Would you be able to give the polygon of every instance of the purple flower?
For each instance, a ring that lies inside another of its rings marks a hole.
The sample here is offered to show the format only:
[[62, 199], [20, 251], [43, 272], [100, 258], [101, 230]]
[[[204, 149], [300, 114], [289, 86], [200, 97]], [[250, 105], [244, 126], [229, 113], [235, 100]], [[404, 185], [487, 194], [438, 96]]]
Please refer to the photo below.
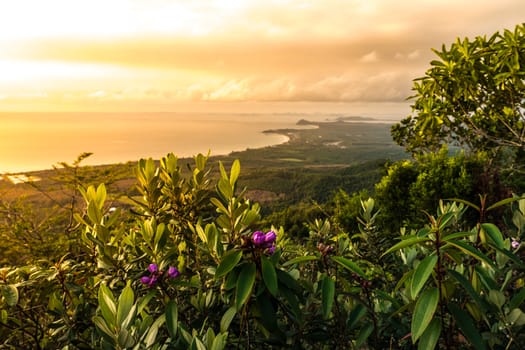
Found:
[[265, 235], [264, 233], [260, 231], [257, 231], [253, 233], [252, 238], [253, 243], [258, 246], [264, 243], [265, 241]]
[[273, 245], [269, 247], [265, 250], [266, 254], [271, 255], [273, 255], [276, 249], [276, 247], [277, 246]]
[[276, 233], [273, 231], [268, 231], [264, 237], [265, 244], [266, 243], [274, 243], [276, 240]]
[[175, 278], [179, 276], [180, 274], [179, 270], [175, 267], [171, 266], [168, 269], [168, 276], [171, 278]]
[[143, 278], [142, 276], [140, 280], [141, 282], [141, 283], [145, 284], [149, 284], [151, 280], [152, 279], [148, 276], [143, 276]]
[[148, 286], [151, 288], [152, 287], [156, 284], [158, 277], [157, 275], [152, 275], [150, 279], [150, 283], [149, 281]]
[[151, 263], [148, 267], [148, 271], [153, 274], [158, 272], [158, 265], [153, 263]]
[[517, 240], [513, 238], [511, 240], [511, 245], [512, 249], [516, 249], [520, 246], [520, 242]]

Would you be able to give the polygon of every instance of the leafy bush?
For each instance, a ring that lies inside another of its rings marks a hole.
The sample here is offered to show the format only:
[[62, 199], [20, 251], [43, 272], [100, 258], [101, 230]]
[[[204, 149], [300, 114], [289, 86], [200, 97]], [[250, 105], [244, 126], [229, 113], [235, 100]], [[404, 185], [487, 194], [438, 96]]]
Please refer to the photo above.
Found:
[[[262, 224], [260, 206], [245, 198], [245, 191], [238, 188], [240, 162], [233, 162], [229, 171], [220, 163], [218, 181], [211, 182], [207, 156], [197, 155], [188, 175], [184, 177], [176, 157], [170, 154], [157, 163], [150, 159], [140, 161], [136, 168], [137, 187], [128, 204], [116, 209], [109, 202], [105, 185], [78, 187], [85, 204], [83, 211], [73, 215], [82, 227], [77, 249], [58, 259], [36, 261], [24, 266], [5, 267], [0, 270], [0, 340], [2, 348], [61, 349], [260, 349], [341, 349], [434, 347], [519, 348], [525, 345], [521, 332], [525, 319], [521, 306], [525, 298], [524, 267], [520, 256], [525, 224], [525, 199], [513, 198], [489, 206], [484, 198], [479, 206], [465, 200], [440, 206], [437, 218], [427, 214], [429, 225], [404, 235], [393, 247], [382, 231], [374, 198], [361, 198], [356, 232], [346, 232], [331, 218], [312, 220], [304, 237], [293, 237], [282, 228]], [[512, 202], [516, 205], [512, 223], [501, 229], [485, 221], [487, 213]], [[479, 211], [479, 219], [473, 229], [465, 229], [464, 214], [467, 207]]]
[[[440, 152], [435, 154], [431, 153], [417, 157], [415, 161], [402, 161], [395, 163], [388, 168], [388, 173], [376, 186], [375, 195], [381, 207], [381, 222], [390, 232], [398, 232], [401, 227], [409, 225], [411, 229], [426, 223], [422, 215], [423, 211], [431, 212], [438, 204], [440, 199], [453, 198], [464, 198], [472, 201], [476, 200], [478, 193], [487, 193], [486, 188], [482, 188], [481, 179], [486, 173], [484, 167], [486, 159], [482, 154], [468, 156], [461, 152], [449, 157], [448, 148], [444, 147]], [[493, 191], [492, 195], [498, 192]]]

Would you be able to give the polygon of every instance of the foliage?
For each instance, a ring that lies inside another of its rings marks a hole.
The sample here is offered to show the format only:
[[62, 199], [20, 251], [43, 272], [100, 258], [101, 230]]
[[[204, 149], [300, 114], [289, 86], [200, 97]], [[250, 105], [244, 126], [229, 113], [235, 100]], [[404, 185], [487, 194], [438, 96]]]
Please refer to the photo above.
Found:
[[[13, 200], [2, 197], [0, 201], [0, 238], [3, 243], [3, 249], [0, 255], [0, 266], [11, 265], [19, 265], [34, 260], [44, 259], [57, 260], [66, 252], [77, 255], [79, 224], [74, 219], [75, 212], [81, 211], [82, 203], [78, 187], [85, 183], [104, 181], [107, 185], [111, 185], [121, 177], [122, 170], [117, 170], [116, 166], [107, 166], [98, 171], [93, 171], [92, 167], [81, 165], [82, 161], [89, 157], [91, 153], [82, 153], [71, 164], [62, 161], [51, 169], [46, 178], [36, 182], [29, 177], [30, 181], [15, 186], [25, 186], [31, 188], [33, 193], [37, 193], [41, 199], [36, 201], [35, 195], [26, 195], [18, 196]], [[117, 199], [112, 196], [112, 201]]]
[[[356, 226], [350, 230], [344, 229], [341, 219], [324, 214], [322, 219], [312, 219], [307, 225], [309, 232], [300, 238], [270, 224], [263, 225], [259, 205], [245, 198], [245, 190], [238, 188], [241, 162], [233, 161], [229, 170], [219, 162], [219, 179], [211, 181], [207, 156], [198, 155], [184, 176], [177, 158], [171, 153], [157, 163], [150, 159], [140, 161], [136, 167], [137, 184], [129, 203], [114, 210], [105, 185], [78, 186], [84, 202], [83, 210], [73, 215], [82, 227], [76, 250], [56, 259], [35, 261], [24, 266], [11, 266], [0, 269], [0, 340], [3, 348], [66, 349], [220, 349], [288, 348], [309, 349], [411, 348], [415, 343], [419, 348], [474, 346], [478, 348], [521, 347], [525, 341], [520, 334], [525, 318], [520, 307], [525, 297], [524, 267], [519, 255], [525, 227], [525, 199], [508, 199], [490, 206], [484, 196], [480, 206], [463, 200], [440, 207], [437, 218], [428, 215], [429, 225], [405, 235], [397, 245], [381, 228], [376, 201], [362, 193], [357, 208], [352, 209]], [[503, 229], [486, 222], [489, 213], [507, 204], [513, 204], [514, 215]], [[467, 206], [479, 212], [479, 223], [468, 230], [464, 217]]]
[[491, 37], [481, 36], [473, 40], [459, 39], [447, 49], [444, 44], [441, 50], [433, 50], [439, 58], [433, 61], [423, 77], [415, 80], [413, 86], [414, 94], [413, 114], [392, 127], [392, 134], [395, 141], [411, 152], [436, 151], [442, 144], [453, 142], [472, 150], [496, 151], [499, 146], [508, 146], [522, 149], [525, 143], [525, 122], [522, 108], [525, 97], [525, 24], [520, 24], [513, 29], [495, 33]]
[[[399, 232], [400, 228], [408, 225], [412, 228], [422, 225], [425, 221], [421, 215], [423, 211], [431, 212], [437, 205], [440, 199], [447, 198], [464, 198], [470, 200], [476, 200], [478, 193], [488, 193], [487, 188], [483, 188], [481, 180], [484, 175], [484, 165], [487, 159], [481, 154], [468, 156], [461, 152], [449, 157], [448, 148], [444, 147], [436, 154], [431, 153], [418, 156], [415, 161], [402, 161], [392, 164], [388, 169], [388, 173], [376, 186], [375, 196], [380, 204], [381, 212], [380, 220], [385, 228], [391, 232]], [[501, 189], [497, 188], [490, 193], [492, 199]]]
[[[521, 335], [525, 321], [525, 314], [522, 309], [522, 303], [525, 298], [523, 261], [520, 256], [520, 238], [506, 237], [496, 225], [484, 221], [487, 213], [511, 202], [519, 200], [520, 206], [524, 204], [524, 198], [512, 198], [489, 205], [482, 196], [479, 205], [464, 201], [445, 204], [441, 201], [437, 216], [427, 214], [429, 225], [419, 230], [404, 235], [399, 242], [388, 250], [386, 254], [396, 252], [409, 269], [400, 279], [396, 289], [399, 297], [406, 301], [406, 305], [399, 312], [411, 311], [411, 343], [418, 343], [418, 348], [445, 348], [472, 347], [478, 349], [511, 348], [516, 349], [525, 347], [525, 338]], [[457, 231], [458, 224], [467, 207], [479, 212], [479, 221], [473, 229]], [[515, 214], [521, 217], [521, 212]]]

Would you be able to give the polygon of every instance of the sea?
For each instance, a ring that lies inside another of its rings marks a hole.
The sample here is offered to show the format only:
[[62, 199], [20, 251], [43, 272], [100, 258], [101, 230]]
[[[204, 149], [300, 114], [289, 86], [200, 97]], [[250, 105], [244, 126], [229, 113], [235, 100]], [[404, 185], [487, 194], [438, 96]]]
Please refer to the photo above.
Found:
[[123, 163], [149, 157], [157, 159], [171, 152], [180, 157], [194, 156], [199, 153], [217, 155], [283, 143], [287, 141], [286, 136], [275, 133], [263, 133], [267, 130], [290, 128], [302, 128], [296, 124], [301, 119], [312, 121], [332, 121], [339, 118], [360, 117], [371, 123], [394, 123], [406, 116], [409, 110], [405, 103], [375, 104], [371, 103], [335, 108], [319, 108], [296, 111], [290, 109], [269, 111], [229, 111], [165, 112], [114, 112], [110, 113], [96, 112], [0, 112], [0, 174], [10, 174], [49, 169], [60, 162], [72, 163], [82, 152], [94, 153], [81, 164], [92, 165]]

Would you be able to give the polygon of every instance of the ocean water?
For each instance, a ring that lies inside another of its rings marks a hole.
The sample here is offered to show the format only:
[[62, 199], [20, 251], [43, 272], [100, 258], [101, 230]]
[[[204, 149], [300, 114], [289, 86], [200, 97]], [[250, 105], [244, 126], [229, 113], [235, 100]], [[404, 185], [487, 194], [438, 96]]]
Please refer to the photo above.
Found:
[[355, 112], [317, 112], [209, 113], [205, 112], [187, 113], [15, 113], [0, 112], [0, 173], [14, 173], [26, 171], [47, 169], [60, 162], [72, 162], [81, 152], [93, 152], [92, 156], [85, 160], [83, 164], [101, 164], [120, 163], [151, 157], [157, 159], [172, 152], [181, 158], [211, 151], [211, 155], [227, 154], [231, 152], [277, 144], [288, 141], [284, 135], [262, 132], [269, 129], [300, 128], [295, 124], [301, 119], [316, 121], [327, 121], [341, 117], [356, 116], [371, 117], [370, 122], [395, 122], [403, 117], [402, 109], [396, 110], [387, 108], [379, 112], [371, 107], [367, 114], [367, 109]]

